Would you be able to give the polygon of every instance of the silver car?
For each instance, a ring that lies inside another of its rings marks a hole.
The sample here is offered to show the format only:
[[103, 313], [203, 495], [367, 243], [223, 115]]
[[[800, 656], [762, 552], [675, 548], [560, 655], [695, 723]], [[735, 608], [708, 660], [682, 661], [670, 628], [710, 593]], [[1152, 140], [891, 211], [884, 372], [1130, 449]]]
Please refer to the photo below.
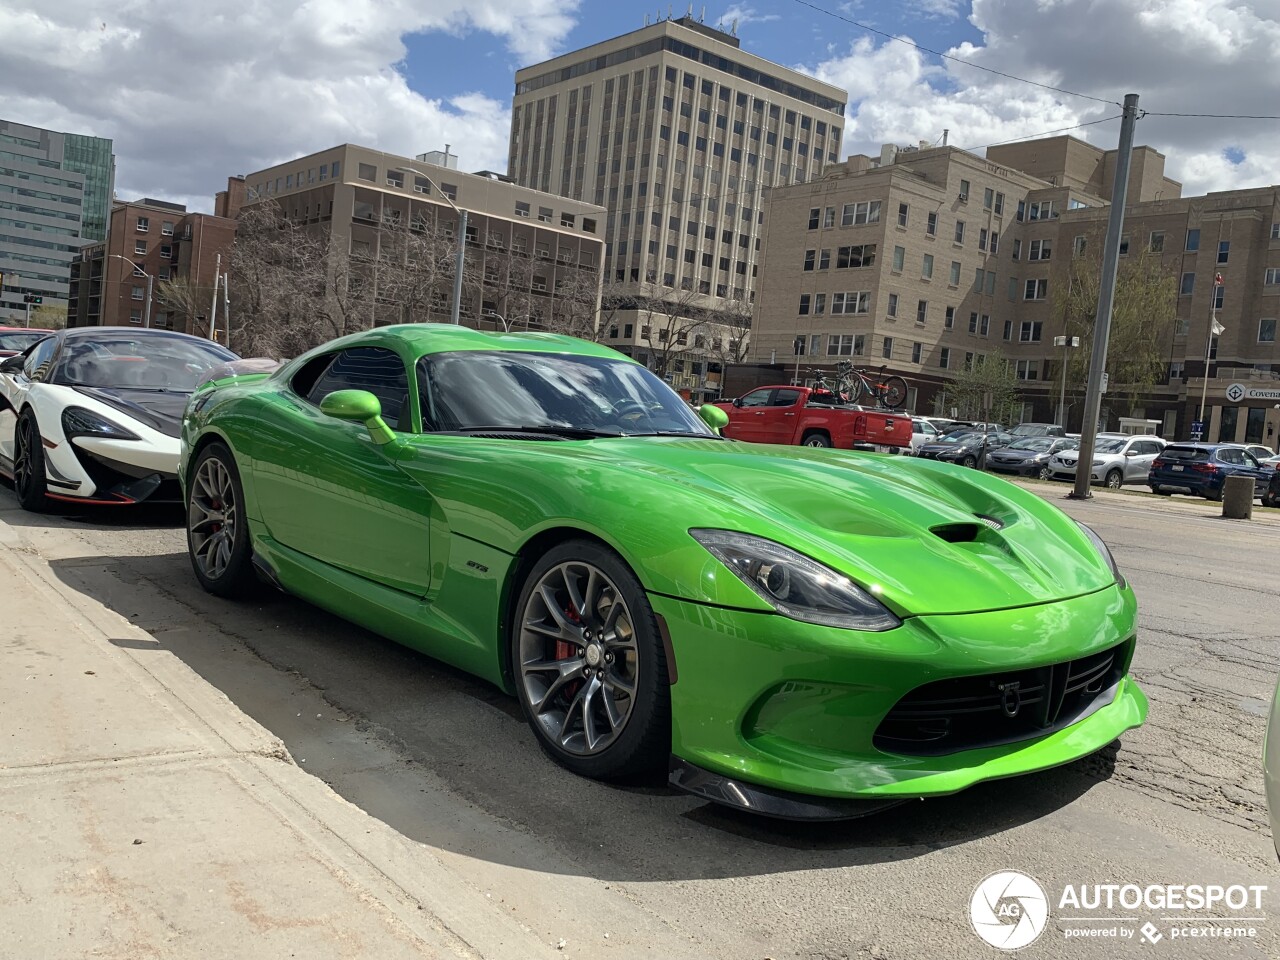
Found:
[[[1124, 484], [1146, 484], [1153, 461], [1167, 444], [1163, 439], [1149, 435], [1128, 436], [1113, 434], [1099, 434], [1096, 439], [1091, 468], [1090, 483], [1100, 483], [1112, 489], [1118, 489]], [[1048, 462], [1049, 475], [1055, 479], [1074, 480], [1077, 472], [1079, 449], [1058, 451]]]

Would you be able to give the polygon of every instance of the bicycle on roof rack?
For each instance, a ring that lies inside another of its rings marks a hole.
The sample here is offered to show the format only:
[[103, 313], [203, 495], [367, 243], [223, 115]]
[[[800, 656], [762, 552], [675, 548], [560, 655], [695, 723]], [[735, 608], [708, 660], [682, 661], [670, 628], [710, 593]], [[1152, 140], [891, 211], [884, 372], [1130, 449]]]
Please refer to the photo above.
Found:
[[[899, 376], [885, 374], [887, 367], [883, 366], [877, 371], [854, 367], [851, 361], [842, 360], [837, 362], [837, 384], [833, 387], [828, 387], [851, 403], [861, 403], [866, 398], [882, 408], [893, 410], [901, 408], [907, 397], [907, 382]], [[824, 377], [818, 381], [821, 386], [826, 384]]]

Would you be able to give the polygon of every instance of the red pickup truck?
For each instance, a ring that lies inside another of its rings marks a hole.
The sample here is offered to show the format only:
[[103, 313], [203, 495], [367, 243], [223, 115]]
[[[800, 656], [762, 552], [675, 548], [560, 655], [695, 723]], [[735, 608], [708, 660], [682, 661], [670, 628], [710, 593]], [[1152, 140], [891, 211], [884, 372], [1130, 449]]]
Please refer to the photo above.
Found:
[[777, 385], [759, 387], [730, 402], [716, 403], [729, 416], [729, 424], [721, 431], [724, 436], [740, 441], [897, 452], [910, 449], [913, 424], [909, 415], [844, 403], [833, 393], [800, 386]]

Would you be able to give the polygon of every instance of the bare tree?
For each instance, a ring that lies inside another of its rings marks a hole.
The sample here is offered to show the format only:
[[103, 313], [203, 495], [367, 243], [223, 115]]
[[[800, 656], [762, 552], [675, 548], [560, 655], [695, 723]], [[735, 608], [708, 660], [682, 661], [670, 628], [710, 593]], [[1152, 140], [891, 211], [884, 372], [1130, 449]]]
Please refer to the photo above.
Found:
[[562, 267], [556, 281], [554, 296], [551, 305], [551, 328], [556, 332], [595, 342], [600, 342], [607, 338], [608, 329], [601, 317], [600, 304], [600, 277], [596, 269], [588, 268]]
[[665, 378], [671, 370], [676, 359], [688, 353], [696, 332], [705, 328], [707, 316], [702, 304], [706, 297], [689, 289], [676, 291], [649, 282], [635, 305], [642, 311], [642, 342], [649, 348], [653, 363], [652, 369], [660, 377]]
[[708, 363], [719, 367], [719, 383], [722, 390], [730, 367], [742, 363], [749, 352], [752, 317], [752, 307], [749, 301], [741, 298], [723, 300], [714, 310], [708, 310], [705, 337]]
[[195, 285], [186, 277], [176, 277], [170, 280], [160, 280], [157, 286], [157, 300], [184, 331], [198, 335], [206, 335], [209, 328], [209, 314], [213, 304], [214, 290], [213, 286]]

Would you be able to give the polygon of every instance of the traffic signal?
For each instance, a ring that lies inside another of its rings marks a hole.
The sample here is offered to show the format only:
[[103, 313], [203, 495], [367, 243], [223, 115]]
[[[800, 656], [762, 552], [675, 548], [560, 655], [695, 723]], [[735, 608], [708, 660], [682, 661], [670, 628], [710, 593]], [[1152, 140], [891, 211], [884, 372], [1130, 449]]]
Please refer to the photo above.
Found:
[[31, 295], [29, 294], [24, 296], [24, 303], [36, 305], [42, 304], [43, 300], [42, 296], [38, 295]]

